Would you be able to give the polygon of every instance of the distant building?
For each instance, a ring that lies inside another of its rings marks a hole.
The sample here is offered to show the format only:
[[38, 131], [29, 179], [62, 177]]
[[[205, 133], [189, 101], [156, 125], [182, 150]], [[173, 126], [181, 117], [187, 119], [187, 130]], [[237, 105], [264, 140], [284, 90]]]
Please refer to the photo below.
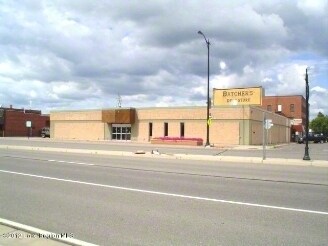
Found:
[[[41, 128], [50, 126], [50, 119], [49, 115], [42, 115], [40, 110], [22, 109], [17, 109], [10, 106], [9, 108], [5, 108], [1, 107], [0, 110], [0, 137], [23, 136], [32, 136], [30, 137], [40, 136]], [[31, 122], [31, 128], [27, 128], [26, 122]]]
[[262, 99], [262, 108], [266, 110], [286, 117], [291, 120], [291, 140], [293, 141], [297, 140], [297, 137], [302, 136], [305, 128], [306, 116], [306, 102], [305, 98], [301, 95], [295, 95], [293, 96], [264, 96]]

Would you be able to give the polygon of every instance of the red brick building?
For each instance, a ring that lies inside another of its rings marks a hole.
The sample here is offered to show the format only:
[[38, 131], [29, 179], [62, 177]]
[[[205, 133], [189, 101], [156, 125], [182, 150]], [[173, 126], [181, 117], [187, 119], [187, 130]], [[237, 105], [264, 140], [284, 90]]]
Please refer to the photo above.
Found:
[[[0, 108], [0, 137], [21, 136], [30, 136], [34, 137], [36, 136], [40, 136], [41, 130], [43, 127], [50, 126], [50, 119], [49, 115], [42, 115], [40, 110], [36, 110], [18, 109], [12, 108], [10, 105], [10, 108]], [[31, 122], [31, 128], [27, 128], [26, 124], [27, 120]]]
[[262, 102], [262, 108], [266, 110], [282, 115], [291, 119], [292, 120], [291, 135], [292, 133], [291, 140], [295, 140], [295, 137], [300, 136], [304, 132], [306, 119], [306, 102], [305, 98], [301, 95], [296, 95], [294, 96], [267, 96], [263, 97]]

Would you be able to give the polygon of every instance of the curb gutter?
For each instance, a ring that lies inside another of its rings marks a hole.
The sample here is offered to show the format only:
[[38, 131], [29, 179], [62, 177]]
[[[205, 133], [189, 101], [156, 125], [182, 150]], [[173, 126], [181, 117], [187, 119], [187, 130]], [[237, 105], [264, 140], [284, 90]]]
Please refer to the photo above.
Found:
[[158, 154], [154, 155], [149, 152], [137, 153], [122, 151], [95, 150], [83, 149], [70, 149], [64, 148], [42, 147], [19, 146], [5, 145], [0, 145], [0, 149], [16, 149], [21, 150], [44, 151], [53, 152], [76, 153], [107, 155], [115, 156], [138, 157], [152, 158], [171, 159], [188, 160], [211, 161], [234, 162], [244, 163], [259, 164], [291, 165], [307, 166], [328, 167], [328, 161], [322, 160], [314, 160], [306, 161], [298, 159], [274, 158], [268, 158], [264, 160], [260, 157], [252, 157], [230, 156], [221, 156], [201, 155], [179, 154], [168, 155], [166, 154]]

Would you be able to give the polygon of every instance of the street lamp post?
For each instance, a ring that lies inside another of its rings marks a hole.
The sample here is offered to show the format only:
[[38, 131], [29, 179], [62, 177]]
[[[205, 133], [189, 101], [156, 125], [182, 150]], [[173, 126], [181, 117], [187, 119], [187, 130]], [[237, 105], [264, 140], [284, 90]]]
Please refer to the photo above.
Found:
[[306, 134], [305, 132], [306, 136], [305, 149], [305, 153], [303, 159], [304, 160], [310, 160], [309, 152], [308, 141], [309, 123], [309, 90], [308, 75], [307, 71], [308, 69], [306, 67], [306, 73], [305, 77], [306, 85], [306, 127], [305, 125]]
[[209, 39], [206, 38], [204, 34], [200, 31], [198, 31], [198, 34], [202, 35], [204, 38], [207, 46], [208, 52], [208, 68], [207, 85], [207, 118], [206, 122], [207, 126], [206, 138], [206, 142], [205, 146], [210, 146], [209, 137], [209, 118], [210, 114], [209, 113], [210, 105], [209, 88], [209, 56], [210, 44]]

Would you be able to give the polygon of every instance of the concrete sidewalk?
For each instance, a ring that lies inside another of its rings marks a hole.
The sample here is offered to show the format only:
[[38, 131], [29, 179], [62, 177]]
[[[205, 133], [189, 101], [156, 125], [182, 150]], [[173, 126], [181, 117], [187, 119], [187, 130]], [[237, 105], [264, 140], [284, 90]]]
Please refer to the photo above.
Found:
[[264, 161], [262, 157], [229, 156], [221, 156], [205, 155], [183, 154], [169, 154], [153, 153], [140, 150], [135, 152], [123, 151], [116, 151], [93, 149], [80, 149], [66, 148], [44, 147], [21, 146], [9, 145], [0, 145], [0, 149], [12, 149], [38, 151], [58, 152], [71, 153], [93, 154], [100, 155], [122, 156], [131, 157], [158, 158], [173, 159], [188, 160], [209, 161], [228, 162], [232, 162], [258, 164], [267, 164], [288, 165], [311, 166], [328, 167], [328, 161], [324, 160], [314, 160], [306, 161], [299, 159], [275, 158], [266, 158]]

